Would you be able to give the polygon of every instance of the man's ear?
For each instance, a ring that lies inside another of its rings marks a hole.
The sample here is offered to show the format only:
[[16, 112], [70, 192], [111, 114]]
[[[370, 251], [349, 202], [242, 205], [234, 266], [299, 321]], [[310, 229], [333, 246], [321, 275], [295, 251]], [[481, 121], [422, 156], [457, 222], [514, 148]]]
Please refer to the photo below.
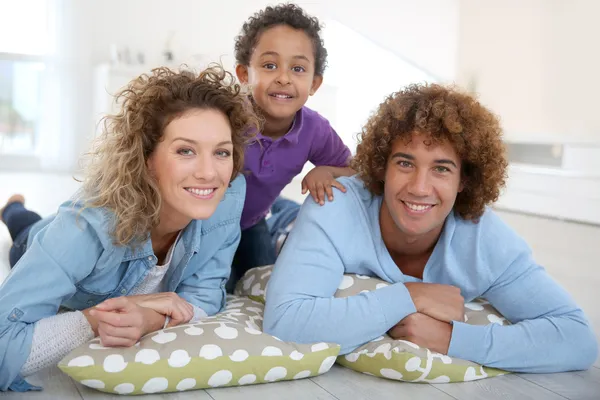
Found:
[[245, 84], [249, 83], [248, 82], [248, 67], [244, 65], [240, 64], [238, 64], [235, 69], [236, 75], [240, 83]]
[[315, 75], [313, 78], [313, 80], [309, 94], [312, 96], [313, 95], [314, 95], [322, 84], [323, 82], [323, 76], [319, 75]]

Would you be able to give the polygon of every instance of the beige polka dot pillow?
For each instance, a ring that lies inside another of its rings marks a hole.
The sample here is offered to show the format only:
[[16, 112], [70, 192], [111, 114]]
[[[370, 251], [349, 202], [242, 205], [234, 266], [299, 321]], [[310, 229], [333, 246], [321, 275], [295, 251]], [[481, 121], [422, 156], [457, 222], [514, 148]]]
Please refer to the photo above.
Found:
[[248, 296], [248, 297], [264, 304], [266, 296], [267, 285], [273, 269], [274, 265], [268, 265], [266, 266], [256, 267], [249, 270], [243, 276], [237, 283], [234, 293], [239, 296]]
[[299, 344], [282, 342], [277, 338], [262, 332], [263, 304], [244, 297], [229, 296], [226, 311], [198, 322], [162, 330], [146, 335], [135, 346], [128, 348], [105, 348], [95, 339], [75, 349], [60, 361], [59, 368], [78, 382], [104, 392], [120, 394], [137, 394], [171, 392], [214, 387], [244, 385], [305, 378], [325, 373], [331, 368], [339, 352], [339, 346], [330, 343]]
[[[422, 348], [411, 342], [393, 339], [386, 334], [360, 347], [351, 353], [338, 357], [337, 362], [351, 369], [368, 374], [403, 381], [437, 383], [470, 381], [505, 374], [505, 371], [484, 367], [475, 363], [435, 353], [426, 348]], [[255, 299], [264, 302], [266, 295], [266, 285], [273, 266], [255, 268], [248, 271], [236, 287], [236, 293], [243, 295], [252, 295]], [[491, 323], [504, 324], [509, 324], [488, 302], [482, 299], [477, 299], [472, 302], [465, 304], [465, 322], [474, 325], [486, 325]], [[345, 275], [338, 288], [335, 297], [346, 297], [358, 294], [362, 292], [376, 290], [390, 284], [380, 279], [359, 275]]]

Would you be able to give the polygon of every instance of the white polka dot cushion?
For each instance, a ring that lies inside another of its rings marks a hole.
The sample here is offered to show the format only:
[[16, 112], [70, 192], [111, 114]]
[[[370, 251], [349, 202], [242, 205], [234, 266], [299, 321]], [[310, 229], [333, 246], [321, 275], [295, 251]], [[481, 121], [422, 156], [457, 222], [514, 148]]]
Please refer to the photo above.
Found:
[[339, 352], [339, 346], [331, 343], [297, 344], [284, 342], [261, 331], [262, 327], [263, 304], [248, 298], [229, 296], [226, 311], [198, 322], [165, 329], [146, 335], [135, 346], [128, 348], [107, 348], [100, 345], [98, 338], [75, 349], [60, 361], [59, 368], [75, 380], [89, 387], [114, 394], [138, 394], [172, 392], [214, 387], [244, 385], [305, 378], [325, 373], [331, 368]]
[[267, 284], [271, 275], [274, 265], [268, 265], [266, 266], [256, 267], [249, 270], [243, 276], [237, 283], [234, 293], [239, 296], [247, 296], [252, 299], [260, 302], [264, 304], [266, 296]]
[[[426, 348], [421, 348], [415, 344], [407, 341], [393, 339], [386, 334], [344, 356], [338, 357], [337, 362], [351, 369], [368, 374], [402, 381], [436, 383], [469, 381], [506, 374], [507, 372], [482, 366], [472, 362], [443, 355], [433, 352]], [[273, 266], [267, 266], [249, 270], [236, 286], [236, 293], [242, 295], [250, 295], [258, 301], [264, 302], [266, 297], [266, 286]], [[486, 325], [491, 323], [504, 324], [509, 324], [488, 302], [482, 299], [477, 299], [472, 302], [465, 304], [465, 322], [474, 325]], [[346, 297], [358, 294], [362, 292], [376, 290], [390, 284], [380, 279], [366, 276], [349, 274], [344, 276], [334, 297]]]
[[[471, 381], [506, 374], [507, 372], [498, 369], [488, 368], [472, 362], [443, 355], [404, 340], [394, 340], [386, 334], [356, 349], [351, 353], [338, 357], [337, 362], [351, 369], [368, 374], [401, 381], [432, 383], [441, 383]], [[492, 323], [509, 324], [488, 302], [482, 299], [477, 299], [472, 302], [465, 304], [465, 322], [474, 325], [486, 325]], [[356, 295], [362, 292], [376, 290], [390, 284], [379, 279], [360, 275], [345, 275], [334, 297], [344, 297]]]

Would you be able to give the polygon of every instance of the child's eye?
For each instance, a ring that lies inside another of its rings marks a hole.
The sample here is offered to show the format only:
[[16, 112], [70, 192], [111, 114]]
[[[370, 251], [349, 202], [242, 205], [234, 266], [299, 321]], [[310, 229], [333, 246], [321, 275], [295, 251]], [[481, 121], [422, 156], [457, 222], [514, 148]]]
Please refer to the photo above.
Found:
[[273, 63], [267, 63], [263, 65], [263, 68], [271, 70], [273, 70], [277, 68], [275, 64]]
[[193, 150], [189, 148], [182, 148], [177, 151], [177, 154], [185, 156], [193, 155]]
[[303, 67], [301, 66], [297, 66], [292, 68], [294, 72], [301, 73], [301, 72], [305, 72], [307, 70]]
[[231, 156], [231, 152], [227, 150], [220, 150], [216, 152], [216, 154], [218, 157], [227, 158]]

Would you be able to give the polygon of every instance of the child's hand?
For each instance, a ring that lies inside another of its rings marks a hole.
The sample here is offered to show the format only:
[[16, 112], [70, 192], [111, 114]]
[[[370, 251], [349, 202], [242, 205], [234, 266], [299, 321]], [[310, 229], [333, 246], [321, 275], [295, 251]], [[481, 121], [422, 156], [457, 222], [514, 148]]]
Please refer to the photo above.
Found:
[[332, 169], [326, 166], [319, 166], [314, 168], [306, 175], [302, 181], [302, 195], [309, 191], [315, 202], [319, 203], [320, 205], [324, 205], [325, 201], [325, 193], [329, 201], [333, 201], [333, 194], [332, 187], [334, 186], [345, 193], [346, 191], [345, 187], [335, 179]]

